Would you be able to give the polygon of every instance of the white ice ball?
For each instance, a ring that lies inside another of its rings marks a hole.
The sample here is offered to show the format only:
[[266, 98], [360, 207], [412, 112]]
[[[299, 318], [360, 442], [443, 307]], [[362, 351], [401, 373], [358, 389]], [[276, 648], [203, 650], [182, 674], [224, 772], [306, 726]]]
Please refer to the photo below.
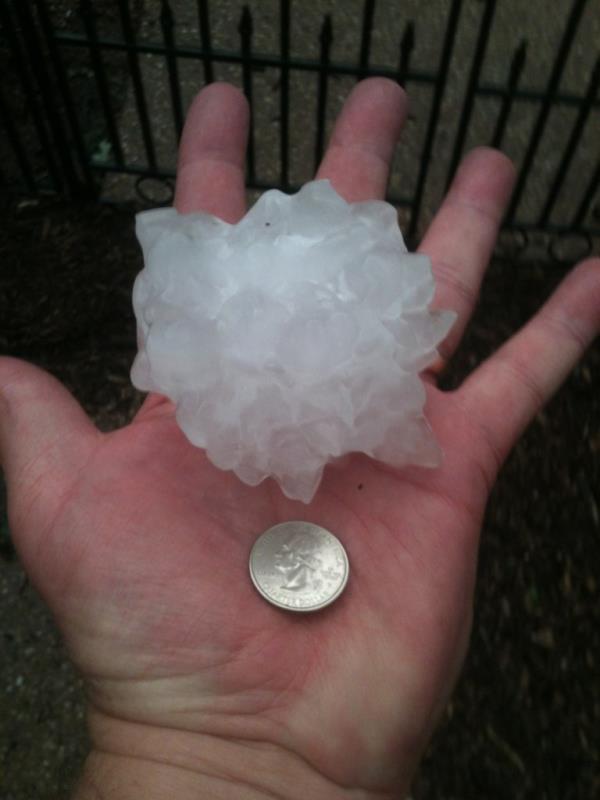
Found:
[[253, 486], [272, 475], [289, 498], [311, 501], [327, 462], [356, 450], [394, 466], [439, 464], [440, 453], [422, 412], [426, 395], [419, 373], [437, 358], [436, 345], [446, 336], [456, 316], [452, 311], [429, 311], [435, 285], [428, 256], [407, 253], [393, 206], [380, 201], [347, 204], [326, 181], [313, 181], [291, 196], [275, 190], [266, 192], [235, 226], [203, 213], [181, 215], [172, 208], [138, 213], [135, 230], [143, 250], [145, 266], [134, 282], [133, 303], [138, 325], [139, 351], [132, 368], [132, 381], [138, 389], [162, 393], [175, 402], [177, 421], [190, 442], [204, 449], [217, 468], [234, 471], [241, 480]]

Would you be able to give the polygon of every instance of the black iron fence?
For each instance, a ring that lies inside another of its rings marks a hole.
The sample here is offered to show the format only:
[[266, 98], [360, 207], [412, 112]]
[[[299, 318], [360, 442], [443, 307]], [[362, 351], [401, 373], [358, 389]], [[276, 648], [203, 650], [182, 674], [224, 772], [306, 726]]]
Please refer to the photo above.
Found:
[[[377, 0], [365, 0], [360, 9], [361, 22], [354, 63], [334, 57], [335, 14], [323, 16], [317, 51], [311, 58], [292, 53], [292, 12], [302, 5], [280, 0], [270, 24], [278, 28], [278, 52], [264, 52], [255, 46], [255, 12], [244, 6], [237, 21], [238, 47], [225, 48], [216, 44], [210, 29], [214, 10], [208, 0], [187, 0], [196, 12], [195, 40], [179, 41], [174, 0], [149, 0], [144, 11], [137, 0], [113, 0], [109, 33], [98, 28], [98, 3], [86, 0], [73, 3], [80, 27], [73, 31], [56, 26], [51, 0], [0, 0], [3, 71], [11, 80], [0, 89], [0, 125], [4, 131], [6, 158], [0, 172], [5, 189], [35, 193], [52, 191], [90, 197], [102, 196], [104, 178], [111, 174], [136, 176], [138, 192], [145, 194], [148, 180], [172, 181], [175, 164], [165, 162], [156, 145], [168, 121], [175, 143], [181, 133], [186, 103], [182, 95], [181, 65], [194, 65], [196, 85], [213, 81], [224, 67], [237, 70], [235, 76], [251, 103], [263, 100], [256, 96], [257, 75], [276, 71], [274, 124], [277, 132], [276, 170], [266, 174], [259, 164], [255, 126], [251, 129], [247, 157], [248, 185], [252, 188], [297, 188], [291, 174], [291, 82], [301, 76], [311, 83], [311, 110], [305, 109], [303, 139], [313, 138], [311, 160], [317, 163], [323, 154], [330, 112], [331, 81], [381, 75], [397, 81], [419, 98], [418, 134], [412, 159], [413, 175], [404, 192], [392, 184], [390, 198], [401, 210], [409, 239], [414, 239], [427, 216], [427, 193], [431, 183], [448, 184], [466, 147], [470, 146], [477, 104], [485, 103], [486, 126], [477, 143], [503, 147], [510, 127], [527, 111], [530, 126], [515, 155], [520, 173], [504, 226], [521, 250], [536, 234], [544, 234], [550, 250], [558, 259], [591, 251], [600, 232], [600, 159], [596, 145], [573, 179], [574, 163], [599, 116], [600, 59], [596, 58], [579, 93], [562, 89], [563, 77], [581, 28], [589, 0], [553, 5], [548, 14], [561, 15], [561, 32], [551, 56], [543, 87], [523, 86], [523, 75], [530, 56], [526, 39], [513, 41], [504, 76], [494, 81], [483, 77], [496, 11], [504, 0], [447, 0], [445, 26], [436, 51], [437, 65], [429, 71], [413, 64], [419, 52], [419, 32], [413, 20], [404, 19], [395, 64], [372, 63]], [[73, 64], [79, 64], [85, 58], [99, 118], [94, 125], [97, 141], [92, 142], [81, 99], [73, 89]], [[477, 7], [476, 29], [460, 75], [453, 74], [457, 34], [466, 6]], [[441, 122], [450, 84], [460, 82], [453, 90], [461, 98], [451, 133], [439, 144]], [[152, 61], [163, 65], [167, 99], [161, 108], [151, 110], [152, 79], [148, 71]], [[136, 150], [123, 141], [122, 103], [129, 102], [139, 143]], [[556, 109], [566, 112], [550, 156], [540, 149]], [[544, 165], [543, 192], [530, 199], [536, 164], [541, 159]], [[123, 85], [116, 86], [111, 60], [118, 56], [126, 67]], [[140, 14], [158, 20], [151, 37], [140, 35]], [[392, 3], [402, 19], [403, 2]]]

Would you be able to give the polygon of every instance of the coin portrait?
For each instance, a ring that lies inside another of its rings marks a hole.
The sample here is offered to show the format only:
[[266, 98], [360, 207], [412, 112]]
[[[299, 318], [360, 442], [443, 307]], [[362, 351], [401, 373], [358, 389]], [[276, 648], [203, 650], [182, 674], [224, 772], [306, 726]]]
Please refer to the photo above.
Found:
[[282, 573], [283, 581], [280, 588], [293, 591], [306, 589], [310, 586], [318, 590], [320, 584], [319, 569], [323, 563], [318, 554], [319, 544], [317, 540], [306, 533], [301, 533], [293, 536], [290, 542], [283, 542], [280, 548], [275, 554], [275, 569]]
[[318, 525], [299, 521], [284, 523], [270, 528], [258, 537], [251, 551], [249, 565], [252, 582], [264, 599], [276, 606], [293, 611], [312, 611], [321, 609], [333, 602], [344, 591], [349, 575], [349, 564], [347, 555], [340, 541], [330, 532]]

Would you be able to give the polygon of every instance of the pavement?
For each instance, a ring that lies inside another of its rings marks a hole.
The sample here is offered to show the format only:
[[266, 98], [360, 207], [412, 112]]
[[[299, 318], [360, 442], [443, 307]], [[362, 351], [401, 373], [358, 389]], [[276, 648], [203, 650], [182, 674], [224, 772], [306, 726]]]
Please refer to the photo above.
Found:
[[[544, 91], [563, 31], [570, 3], [556, 3], [550, 12], [544, 0], [507, 0], [497, 5], [479, 82], [503, 85], [508, 77], [512, 55], [523, 39], [528, 41], [528, 54], [519, 86], [537, 91]], [[432, 216], [443, 195], [456, 134], [485, 4], [478, 0], [463, 3], [424, 195], [421, 231]], [[377, 3], [373, 29], [370, 64], [394, 70], [399, 62], [399, 44], [407, 22], [414, 21], [416, 37], [411, 66], [415, 72], [437, 72], [449, 8], [448, 0], [406, 0], [401, 4], [389, 1]], [[359, 53], [363, 3], [359, 0], [310, 0], [292, 5], [291, 56], [316, 60], [319, 55], [319, 34], [324, 15], [331, 14], [333, 27], [331, 62], [356, 63]], [[294, 70], [290, 76], [290, 183], [300, 185], [314, 175], [314, 145], [317, 98], [317, 75]], [[278, 54], [278, 0], [223, 0], [212, 4], [211, 27], [214, 49], [239, 50], [238, 25], [244, 4], [251, 9], [253, 20], [253, 52]], [[529, 224], [538, 218], [576, 115], [575, 107], [560, 105], [550, 114], [519, 209], [519, 220]], [[267, 68], [253, 75], [253, 104], [257, 175], [261, 181], [277, 183], [279, 156], [279, 70]], [[432, 97], [431, 85], [411, 80], [407, 87], [410, 100], [410, 115], [391, 171], [390, 194], [410, 197], [415, 190]], [[155, 141], [161, 168], [175, 169], [176, 139], [171, 117], [167, 67], [162, 56], [143, 56], [141, 66], [155, 130]], [[600, 0], [588, 1], [559, 89], [564, 94], [583, 95], [600, 47]], [[600, 110], [597, 106], [585, 129], [551, 221], [559, 225], [570, 221], [586, 179], [598, 160], [597, 134]], [[502, 149], [520, 167], [540, 104], [516, 100]], [[499, 99], [486, 97], [476, 100], [464, 149], [490, 143], [499, 109]], [[120, 124], [126, 155], [134, 163], [144, 163], [134, 97], [131, 91], [121, 113]], [[197, 46], [200, 40], [195, 4], [182, 0], [171, 0], [179, 45]], [[186, 109], [203, 82], [202, 64], [192, 59], [179, 60], [183, 105]], [[328, 131], [356, 79], [348, 76], [330, 77], [327, 115]], [[147, 0], [138, 35], [140, 40], [157, 41], [161, 36], [158, 0]], [[131, 198], [134, 180], [115, 176], [104, 184], [107, 196], [117, 199]], [[215, 77], [242, 86], [241, 67], [229, 64], [215, 64]]]

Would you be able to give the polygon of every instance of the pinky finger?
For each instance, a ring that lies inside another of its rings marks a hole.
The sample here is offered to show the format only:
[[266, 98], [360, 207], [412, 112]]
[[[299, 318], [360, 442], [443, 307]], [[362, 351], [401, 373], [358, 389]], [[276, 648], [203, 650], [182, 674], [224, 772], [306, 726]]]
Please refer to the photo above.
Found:
[[566, 378], [600, 330], [600, 258], [585, 260], [572, 270], [541, 309], [525, 326], [472, 374], [458, 390], [457, 397], [480, 435], [479, 461], [492, 482], [499, 468], [519, 436]]

